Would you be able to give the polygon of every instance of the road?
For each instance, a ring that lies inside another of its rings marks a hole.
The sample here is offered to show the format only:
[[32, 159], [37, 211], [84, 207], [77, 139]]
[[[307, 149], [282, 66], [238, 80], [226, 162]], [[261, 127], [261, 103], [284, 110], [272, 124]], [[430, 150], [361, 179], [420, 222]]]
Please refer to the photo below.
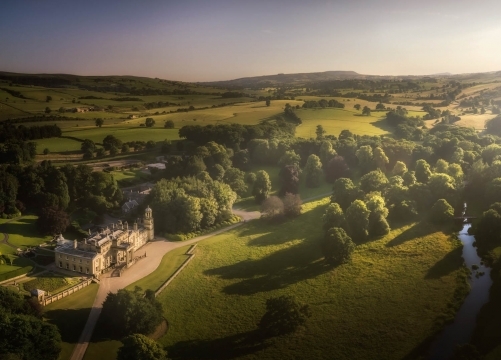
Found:
[[[185, 241], [179, 242], [170, 242], [163, 238], [157, 238], [153, 241], [148, 243], [137, 252], [142, 255], [143, 251], [146, 252], [146, 258], [139, 260], [137, 264], [132, 268], [123, 272], [121, 277], [102, 277], [99, 288], [86, 324], [71, 356], [71, 360], [79, 360], [83, 359], [85, 353], [102, 309], [102, 305], [108, 293], [112, 292], [114, 293], [136, 281], [141, 279], [153, 272], [159, 265], [164, 255], [170, 251], [183, 246], [190, 245], [235, 228], [242, 225], [244, 222], [240, 222], [214, 232]], [[234, 210], [234, 214], [242, 217], [246, 222], [260, 217], [260, 212], [247, 212], [240, 210]]]
[[[262, 214], [258, 211], [250, 212], [233, 208], [233, 213], [243, 219], [243, 222], [238, 223], [208, 234], [194, 238], [190, 240], [179, 242], [170, 242], [163, 238], [156, 237], [154, 241], [148, 243], [137, 252], [141, 255], [144, 250], [147, 256], [139, 261], [132, 269], [127, 270], [122, 273], [121, 277], [102, 277], [99, 288], [86, 324], [71, 356], [71, 360], [79, 360], [83, 359], [102, 309], [102, 305], [108, 293], [112, 292], [114, 293], [136, 281], [141, 279], [153, 272], [159, 265], [164, 255], [174, 249], [199, 242], [216, 235], [233, 229], [248, 221], [258, 219]], [[323, 194], [308, 198], [302, 201], [305, 202], [331, 195], [330, 191], [329, 193]]]

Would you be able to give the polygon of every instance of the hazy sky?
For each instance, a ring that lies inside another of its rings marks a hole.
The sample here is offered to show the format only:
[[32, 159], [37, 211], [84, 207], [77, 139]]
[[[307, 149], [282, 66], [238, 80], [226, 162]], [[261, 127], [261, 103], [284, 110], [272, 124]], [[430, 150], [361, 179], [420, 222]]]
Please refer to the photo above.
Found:
[[82, 1], [66, 0], [1, 0], [0, 5], [0, 71], [39, 73], [69, 73], [85, 75], [135, 75], [187, 81], [209, 81], [270, 74], [338, 70], [351, 70], [364, 74], [387, 75], [481, 72], [501, 70], [501, 0], [415, 0], [353, 0], [349, 1], [283, 0], [157, 0]]

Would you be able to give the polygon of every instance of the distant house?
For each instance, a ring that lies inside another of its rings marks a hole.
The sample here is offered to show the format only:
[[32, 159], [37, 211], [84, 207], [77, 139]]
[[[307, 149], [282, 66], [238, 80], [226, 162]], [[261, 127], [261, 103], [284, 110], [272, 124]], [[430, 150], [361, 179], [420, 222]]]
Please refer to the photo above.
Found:
[[122, 205], [122, 212], [125, 214], [129, 213], [133, 210], [139, 205], [137, 201], [135, 200], [129, 200]]

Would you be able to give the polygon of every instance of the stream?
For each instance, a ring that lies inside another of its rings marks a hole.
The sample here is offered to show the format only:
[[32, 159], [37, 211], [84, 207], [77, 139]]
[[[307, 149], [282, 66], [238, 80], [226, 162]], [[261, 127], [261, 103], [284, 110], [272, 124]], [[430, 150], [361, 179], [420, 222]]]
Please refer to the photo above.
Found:
[[[465, 265], [473, 272], [469, 281], [471, 289], [456, 315], [453, 323], [448, 324], [436, 338], [431, 346], [430, 355], [429, 359], [434, 360], [446, 360], [452, 355], [455, 348], [458, 344], [465, 344], [469, 342], [473, 333], [476, 323], [477, 316], [482, 306], [488, 302], [489, 296], [489, 292], [492, 282], [490, 275], [491, 268], [481, 265], [481, 259], [478, 255], [476, 249], [473, 245], [475, 240], [473, 236], [468, 234], [468, 230], [472, 225], [466, 222], [459, 234], [459, 238], [463, 244], [463, 257]], [[473, 270], [471, 266], [476, 265], [480, 268]], [[481, 276], [476, 275], [481, 272], [485, 274]]]

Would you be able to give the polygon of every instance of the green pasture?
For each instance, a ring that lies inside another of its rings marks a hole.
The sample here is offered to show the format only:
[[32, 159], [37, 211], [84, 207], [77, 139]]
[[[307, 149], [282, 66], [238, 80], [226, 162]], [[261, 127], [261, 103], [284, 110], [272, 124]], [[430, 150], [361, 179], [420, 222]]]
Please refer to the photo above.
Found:
[[62, 338], [62, 350], [59, 356], [58, 360], [66, 360], [70, 359], [73, 350], [85, 325], [99, 287], [99, 285], [93, 283], [77, 292], [62, 299], [48, 305], [44, 309], [44, 319], [58, 327]]
[[147, 276], [133, 283], [126, 287], [127, 290], [133, 290], [137, 286], [141, 287], [144, 290], [151, 290], [156, 291], [168, 280], [170, 276], [176, 272], [179, 268], [190, 256], [185, 254], [191, 246], [187, 245], [173, 250], [164, 255], [160, 264], [156, 270]]
[[316, 108], [318, 109], [302, 109], [297, 112], [298, 116], [302, 119], [303, 123], [296, 129], [296, 136], [304, 138], [316, 138], [315, 132], [317, 125], [322, 125], [327, 135], [333, 135], [338, 136], [341, 131], [348, 129], [355, 134], [362, 135], [379, 135], [388, 134], [393, 129], [382, 119], [385, 115], [385, 112], [372, 112], [370, 116], [363, 116], [355, 110], [337, 109], [328, 108], [324, 109]]
[[63, 132], [63, 136], [74, 137], [82, 140], [89, 139], [97, 143], [102, 143], [102, 140], [108, 135], [112, 135], [118, 138], [124, 142], [137, 141], [147, 141], [151, 140], [157, 142], [165, 140], [174, 140], [178, 139], [178, 129], [165, 129], [159, 126], [150, 128], [126, 125], [112, 125], [110, 126], [103, 126], [102, 128], [94, 127], [68, 129]]
[[40, 236], [36, 226], [36, 222], [38, 218], [36, 215], [26, 215], [11, 222], [0, 225], [0, 231], [9, 234], [9, 243], [23, 249], [29, 247], [36, 246], [52, 239], [49, 235], [44, 237]]
[[[328, 200], [307, 203], [300, 217], [279, 225], [269, 224], [259, 219], [200, 243], [196, 251], [196, 256], [190, 264], [158, 298], [164, 304], [165, 316], [169, 322], [169, 332], [159, 341], [168, 347], [170, 358], [200, 358], [210, 353], [210, 358], [273, 359], [401, 359], [411, 354], [454, 315], [455, 290], [465, 290], [466, 283], [462, 263], [460, 244], [428, 224], [412, 224], [393, 230], [388, 236], [357, 246], [350, 263], [336, 267], [327, 266], [319, 249], [322, 235], [321, 218]], [[266, 298], [292, 293], [299, 300], [309, 305], [313, 316], [309, 319], [306, 327], [295, 334], [262, 341], [254, 337], [257, 324], [265, 310]]]
[[121, 171], [114, 171], [110, 172], [118, 183], [138, 183], [149, 180], [150, 179], [150, 175], [143, 172], [144, 171], [138, 170], [123, 170]]

